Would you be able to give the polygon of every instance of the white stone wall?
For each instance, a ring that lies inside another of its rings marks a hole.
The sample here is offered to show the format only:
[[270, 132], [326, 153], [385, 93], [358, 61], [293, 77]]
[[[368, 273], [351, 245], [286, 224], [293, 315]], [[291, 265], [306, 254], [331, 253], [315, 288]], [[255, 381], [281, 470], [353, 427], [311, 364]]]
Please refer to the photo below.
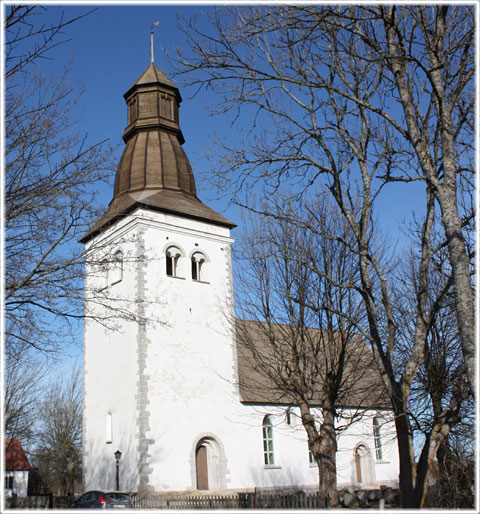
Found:
[[[217, 421], [215, 435], [224, 449], [226, 462], [225, 469], [229, 470], [226, 487], [233, 489], [241, 489], [259, 487], [271, 488], [290, 486], [305, 488], [315, 488], [318, 484], [318, 467], [314, 464], [310, 464], [306, 433], [298, 416], [298, 409], [290, 409], [290, 424], [287, 423], [286, 408], [262, 405], [237, 405], [236, 413], [226, 408], [229, 415]], [[398, 454], [396, 448], [396, 442], [391, 436], [394, 429], [391, 421], [382, 427], [383, 460], [376, 462], [372, 420], [373, 414], [366, 413], [364, 418], [340, 434], [338, 441], [337, 466], [339, 487], [352, 485], [366, 488], [377, 487], [381, 485], [396, 485], [398, 481]], [[367, 446], [370, 452], [372, 471], [371, 480], [360, 484], [356, 482], [354, 448], [361, 444]], [[265, 415], [270, 415], [273, 424], [274, 466], [264, 466], [262, 425]]]
[[[159, 321], [148, 326], [148, 353], [146, 373], [148, 377], [149, 427], [147, 438], [151, 441], [148, 452], [151, 456], [149, 462], [148, 485], [156, 491], [193, 489], [196, 485], [192, 464], [197, 440], [224, 430], [225, 418], [239, 399], [235, 389], [232, 313], [232, 299], [230, 246], [232, 242], [228, 229], [164, 215], [156, 215], [144, 233], [148, 266], [146, 270], [146, 295], [155, 301], [147, 306], [148, 317]], [[179, 277], [166, 276], [165, 252], [171, 244], [182, 251]], [[203, 282], [191, 280], [191, 254], [201, 252], [205, 258]]]
[[[133, 318], [138, 315], [136, 284], [137, 268], [139, 264], [136, 254], [139, 226], [137, 220], [131, 219], [118, 224], [88, 246], [86, 256], [86, 277], [87, 317], [85, 325], [84, 364], [84, 490], [96, 488], [111, 490], [115, 489], [115, 465], [114, 452], [119, 448], [122, 452], [120, 466], [122, 478], [119, 488], [131, 490], [137, 485], [137, 470], [133, 464], [137, 460], [136, 439], [137, 343], [138, 325]], [[121, 281], [104, 289], [105, 274], [97, 264], [113, 254], [119, 249], [124, 253], [123, 276]], [[111, 419], [111, 431], [107, 426]]]
[[[309, 463], [306, 434], [297, 417], [292, 414], [291, 425], [287, 425], [284, 407], [241, 405], [237, 386], [235, 345], [233, 334], [233, 298], [230, 249], [232, 242], [228, 229], [171, 215], [139, 210], [105, 232], [101, 239], [87, 249], [87, 262], [90, 254], [98, 254], [98, 261], [120, 249], [125, 257], [122, 281], [105, 288], [103, 296], [87, 303], [93, 314], [108, 313], [105, 304], [119, 305], [147, 323], [134, 321], [128, 316], [111, 314], [103, 323], [87, 320], [85, 327], [85, 375], [84, 444], [85, 488], [115, 488], [115, 462], [113, 454], [118, 448], [123, 453], [120, 462], [120, 488], [129, 491], [176, 491], [195, 490], [197, 486], [195, 456], [198, 444], [203, 441], [207, 448], [210, 490], [243, 489], [258, 487], [313, 486], [318, 483], [318, 469]], [[398, 462], [395, 440], [385, 438], [384, 459], [380, 463], [375, 460], [372, 419], [368, 417], [339, 437], [338, 466], [338, 485], [355, 484], [355, 447], [361, 444], [370, 451], [371, 461], [368, 486], [393, 483], [398, 477]], [[272, 416], [274, 428], [275, 466], [265, 467], [263, 457], [262, 422], [266, 413]], [[173, 244], [182, 252], [181, 270], [178, 277], [167, 276], [165, 251]], [[190, 259], [193, 252], [202, 252], [206, 259], [203, 281], [192, 281]], [[102, 284], [102, 274], [93, 264], [87, 266], [87, 291]], [[107, 419], [111, 419], [111, 439], [107, 431]]]

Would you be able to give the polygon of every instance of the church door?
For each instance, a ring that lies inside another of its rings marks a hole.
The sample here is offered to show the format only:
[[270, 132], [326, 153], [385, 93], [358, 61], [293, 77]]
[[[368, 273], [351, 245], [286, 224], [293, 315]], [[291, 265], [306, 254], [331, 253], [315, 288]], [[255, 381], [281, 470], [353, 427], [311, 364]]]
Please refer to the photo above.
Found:
[[205, 445], [201, 445], [197, 448], [196, 455], [196, 462], [197, 484], [197, 489], [202, 490], [208, 490], [208, 477], [207, 454], [207, 449]]
[[369, 449], [365, 445], [361, 444], [355, 450], [355, 464], [356, 482], [360, 484], [373, 484], [375, 481], [375, 476], [372, 461], [371, 455]]
[[355, 452], [355, 460], [356, 476], [356, 480], [358, 483], [362, 483], [362, 467], [361, 463], [362, 457], [361, 453], [360, 448], [357, 448]]

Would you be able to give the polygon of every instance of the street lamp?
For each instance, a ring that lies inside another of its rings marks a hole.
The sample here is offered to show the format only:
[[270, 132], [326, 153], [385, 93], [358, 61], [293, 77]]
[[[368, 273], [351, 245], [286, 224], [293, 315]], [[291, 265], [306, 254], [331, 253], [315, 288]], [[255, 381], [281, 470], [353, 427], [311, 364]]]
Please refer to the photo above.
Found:
[[120, 450], [116, 450], [118, 451], [114, 452], [114, 456], [116, 461], [116, 491], [119, 491], [119, 461], [121, 457], [122, 453]]

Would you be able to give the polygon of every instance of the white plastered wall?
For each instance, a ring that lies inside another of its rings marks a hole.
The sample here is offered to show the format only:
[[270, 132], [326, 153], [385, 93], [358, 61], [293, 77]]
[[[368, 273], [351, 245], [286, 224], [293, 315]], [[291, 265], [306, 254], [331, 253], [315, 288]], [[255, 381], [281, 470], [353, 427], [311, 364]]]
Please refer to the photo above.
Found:
[[[227, 228], [156, 212], [139, 210], [132, 215], [108, 229], [89, 251], [98, 253], [98, 261], [120, 249], [124, 254], [123, 280], [105, 290], [105, 303], [112, 297], [115, 304], [148, 321], [142, 324], [121, 315], [105, 324], [87, 320], [85, 330], [85, 392], [84, 443], [85, 489], [100, 488], [113, 489], [115, 484], [115, 460], [113, 454], [117, 449], [123, 451], [120, 463], [120, 488], [131, 491], [183, 491], [196, 489], [195, 454], [198, 444], [206, 443], [209, 456], [209, 490], [244, 489], [259, 487], [314, 487], [318, 482], [318, 467], [309, 463], [305, 431], [293, 411], [288, 425], [283, 407], [243, 405], [238, 392], [233, 324], [233, 299], [230, 248], [233, 241]], [[371, 415], [353, 426], [339, 437], [337, 458], [338, 484], [371, 487], [394, 484], [398, 476], [398, 460], [395, 440], [391, 436], [391, 422], [384, 426], [383, 460], [379, 463], [375, 457], [372, 420]], [[274, 429], [275, 466], [265, 467], [263, 456], [262, 422], [266, 414], [272, 415]], [[357, 484], [355, 473], [355, 449], [359, 444], [368, 448], [371, 458], [371, 470], [368, 483]], [[178, 277], [167, 276], [165, 251], [172, 245], [182, 252]], [[200, 251], [205, 257], [202, 281], [192, 281], [190, 257]], [[104, 279], [87, 266], [87, 288], [96, 287]], [[101, 314], [103, 306], [90, 303], [88, 309]], [[111, 420], [111, 438], [107, 429], [107, 419]]]
[[[84, 490], [97, 489], [115, 490], [115, 463], [114, 452], [119, 449], [122, 453], [120, 461], [121, 489], [132, 490], [137, 486], [136, 453], [136, 423], [137, 351], [136, 344], [138, 325], [133, 318], [138, 315], [136, 277], [139, 260], [136, 256], [139, 236], [137, 219], [131, 218], [119, 223], [88, 244], [86, 251], [86, 315], [84, 342]], [[104, 288], [106, 271], [102, 269], [102, 263], [109, 260], [120, 249], [124, 255], [122, 281]]]

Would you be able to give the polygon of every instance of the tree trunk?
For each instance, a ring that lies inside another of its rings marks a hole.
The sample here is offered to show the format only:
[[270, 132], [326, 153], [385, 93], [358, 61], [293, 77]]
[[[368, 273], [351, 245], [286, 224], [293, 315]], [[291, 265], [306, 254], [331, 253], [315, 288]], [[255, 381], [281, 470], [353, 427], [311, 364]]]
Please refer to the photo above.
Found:
[[409, 422], [405, 413], [399, 413], [395, 412], [395, 422], [397, 437], [397, 442], [399, 454], [399, 484], [401, 495], [401, 507], [413, 509], [418, 508], [417, 499], [415, 495], [414, 486], [413, 450], [412, 445]]
[[334, 422], [335, 418], [334, 409], [324, 407], [323, 412], [324, 418], [319, 431], [315, 428], [314, 419], [306, 405], [301, 406], [302, 422], [308, 435], [309, 447], [317, 463], [319, 472], [319, 492], [326, 497], [330, 508], [335, 508], [339, 506], [337, 495], [337, 482], [336, 459], [337, 446]]
[[470, 266], [468, 257], [465, 250], [465, 243], [462, 231], [462, 224], [458, 213], [456, 192], [444, 186], [441, 192], [437, 193], [436, 197], [440, 205], [443, 226], [447, 237], [450, 262], [452, 267], [455, 301], [458, 324], [466, 372], [472, 392], [475, 396], [476, 370], [475, 347], [475, 315], [473, 303], [473, 292], [470, 277]]
[[467, 375], [473, 395], [475, 392], [476, 372], [475, 343], [473, 292], [470, 277], [470, 265], [458, 206], [457, 189], [458, 169], [455, 159], [455, 128], [451, 118], [452, 106], [448, 106], [441, 70], [443, 66], [432, 49], [437, 45], [433, 43], [433, 38], [439, 39], [443, 35], [445, 27], [444, 20], [445, 10], [440, 10], [437, 19], [437, 33], [431, 37], [428, 32], [424, 32], [426, 40], [430, 39], [429, 56], [432, 69], [430, 77], [436, 92], [435, 100], [441, 136], [443, 181], [441, 181], [435, 162], [430, 153], [430, 143], [420, 132], [416, 124], [415, 103], [408, 82], [407, 61], [402, 56], [395, 16], [395, 6], [388, 9], [389, 15], [384, 19], [389, 51], [392, 56], [390, 65], [394, 75], [404, 112], [408, 132], [424, 176], [430, 186], [441, 208], [441, 221], [447, 240], [450, 264], [452, 268], [455, 303], [460, 337]]
[[330, 508], [338, 507], [337, 490], [336, 455], [337, 449], [337, 445], [334, 424], [334, 416], [333, 409], [324, 409], [324, 419], [320, 429], [320, 437], [317, 442], [318, 450], [314, 447], [313, 455], [317, 459], [319, 470], [319, 488], [322, 494], [326, 496]]

